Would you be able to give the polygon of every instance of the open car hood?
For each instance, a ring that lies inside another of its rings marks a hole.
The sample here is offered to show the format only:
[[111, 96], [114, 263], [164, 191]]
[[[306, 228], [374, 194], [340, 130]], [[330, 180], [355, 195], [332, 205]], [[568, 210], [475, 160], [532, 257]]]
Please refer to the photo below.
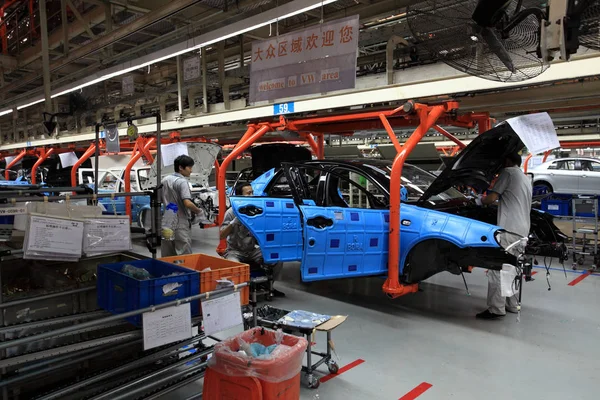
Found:
[[[209, 186], [208, 178], [212, 171], [216, 158], [221, 150], [221, 146], [213, 143], [193, 142], [185, 142], [187, 145], [188, 155], [193, 159], [195, 163], [189, 180], [191, 184], [205, 187]], [[156, 168], [156, 163], [153, 163], [150, 170], [149, 179], [150, 186], [155, 186], [157, 173]], [[163, 165], [161, 167], [161, 175], [164, 177], [174, 172], [173, 165]]]
[[480, 193], [488, 189], [493, 179], [503, 167], [505, 158], [510, 152], [517, 152], [523, 148], [524, 144], [509, 124], [504, 123], [480, 135], [476, 138], [452, 160], [447, 164], [445, 168], [432, 183], [418, 201], [422, 202], [452, 187], [459, 186], [469, 186], [475, 189]]

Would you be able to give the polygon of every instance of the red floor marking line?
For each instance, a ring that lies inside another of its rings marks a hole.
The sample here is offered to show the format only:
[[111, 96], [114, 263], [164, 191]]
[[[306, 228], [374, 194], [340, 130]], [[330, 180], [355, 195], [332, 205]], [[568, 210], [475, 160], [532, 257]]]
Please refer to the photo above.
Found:
[[324, 383], [332, 379], [353, 368], [365, 362], [365, 361], [361, 359], [357, 359], [351, 363], [344, 366], [340, 368], [336, 374], [330, 374], [320, 378], [320, 383]]
[[538, 273], [537, 271], [532, 271], [531, 276], [532, 276]]
[[420, 396], [421, 395], [430, 388], [433, 386], [427, 382], [423, 382], [412, 390], [400, 398], [399, 400], [413, 400]]
[[574, 286], [576, 285], [584, 279], [588, 277], [588, 276], [592, 274], [589, 271], [583, 274], [582, 274], [578, 277], [569, 283], [568, 286]]

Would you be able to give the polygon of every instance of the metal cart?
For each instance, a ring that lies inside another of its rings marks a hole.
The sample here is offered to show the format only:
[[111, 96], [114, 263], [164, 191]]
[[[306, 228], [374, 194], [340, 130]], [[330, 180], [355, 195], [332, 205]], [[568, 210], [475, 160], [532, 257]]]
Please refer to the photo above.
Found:
[[[320, 384], [320, 380], [313, 373], [321, 364], [326, 364], [330, 373], [335, 375], [339, 369], [338, 364], [332, 358], [332, 334], [331, 330], [326, 331], [327, 337], [327, 343], [326, 352], [324, 353], [313, 350], [312, 335], [315, 330], [314, 328], [303, 328], [286, 325], [280, 325], [276, 322], [282, 317], [289, 313], [289, 311], [268, 306], [269, 305], [253, 309], [253, 315], [248, 314], [248, 316], [244, 315], [244, 328], [248, 329], [255, 326], [260, 326], [272, 329], [277, 329], [281, 328], [284, 333], [305, 336], [308, 342], [308, 346], [306, 351], [307, 355], [306, 365], [302, 367], [302, 371], [305, 372], [305, 383], [307, 387], [314, 389], [318, 388]], [[313, 355], [320, 358], [313, 365], [312, 360]]]
[[[573, 223], [572, 238], [572, 253], [573, 263], [572, 267], [575, 271], [578, 265], [583, 265], [587, 256], [593, 257], [593, 262], [592, 269], [597, 269], [600, 262], [600, 256], [598, 252], [598, 197], [584, 196], [574, 197], [572, 199], [572, 219]], [[581, 226], [577, 225], [580, 223], [584, 224]], [[578, 235], [583, 236], [578, 238]]]

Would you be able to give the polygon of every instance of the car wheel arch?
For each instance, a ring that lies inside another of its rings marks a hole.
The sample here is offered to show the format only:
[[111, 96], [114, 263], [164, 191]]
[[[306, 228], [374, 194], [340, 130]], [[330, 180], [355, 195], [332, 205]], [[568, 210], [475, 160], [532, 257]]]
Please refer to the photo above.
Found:
[[[412, 244], [410, 248], [402, 259], [402, 264], [401, 279], [407, 283], [418, 283], [418, 282], [443, 271], [448, 271], [452, 272], [447, 266], [446, 261], [442, 262], [440, 258], [447, 260], [447, 254], [458, 253], [465, 247], [449, 238], [438, 238], [430, 236], [422, 238], [417, 242]], [[427, 265], [428, 269], [420, 271], [419, 275], [426, 277], [414, 280], [411, 273], [413, 272], [413, 265]]]
[[554, 189], [551, 183], [546, 180], [542, 179], [540, 179], [533, 182], [533, 187], [537, 186], [541, 186], [543, 185], [547, 186], [550, 190], [552, 193], [554, 190]]

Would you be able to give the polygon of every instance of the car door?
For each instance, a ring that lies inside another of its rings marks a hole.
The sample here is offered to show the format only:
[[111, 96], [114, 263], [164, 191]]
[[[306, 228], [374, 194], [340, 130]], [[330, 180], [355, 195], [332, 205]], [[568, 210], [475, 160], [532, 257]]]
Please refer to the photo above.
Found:
[[291, 184], [294, 197], [301, 214], [304, 242], [301, 270], [303, 281], [307, 281], [376, 275], [381, 275], [387, 271], [387, 248], [389, 220], [389, 211], [387, 207], [387, 196], [379, 186], [358, 170], [336, 166], [323, 168], [312, 165], [310, 167], [285, 165], [286, 173]]
[[582, 194], [591, 195], [600, 195], [600, 162], [593, 161], [589, 160], [582, 160], [581, 163], [582, 169], [581, 174], [579, 180], [579, 189], [578, 193]]
[[579, 166], [579, 170], [576, 169], [576, 162], [573, 160], [561, 160], [556, 162], [556, 169], [549, 169], [548, 171], [553, 189], [555, 193], [571, 194], [578, 193], [579, 187], [579, 176], [581, 172]]
[[249, 230], [256, 239], [261, 249], [264, 261], [268, 263], [274, 263], [282, 261], [300, 261], [302, 257], [302, 229], [299, 210], [291, 197], [277, 197], [267, 196], [254, 196], [231, 196], [229, 200], [236, 216]]

